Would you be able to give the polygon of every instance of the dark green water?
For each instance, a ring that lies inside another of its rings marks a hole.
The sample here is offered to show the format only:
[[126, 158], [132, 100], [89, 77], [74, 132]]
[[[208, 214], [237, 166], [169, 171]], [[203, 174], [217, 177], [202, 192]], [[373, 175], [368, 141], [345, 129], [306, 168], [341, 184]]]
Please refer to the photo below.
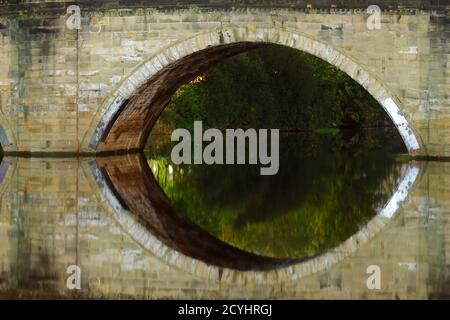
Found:
[[280, 258], [300, 258], [317, 254], [337, 246], [354, 234], [372, 218], [386, 203], [398, 184], [405, 167], [404, 146], [396, 131], [392, 129], [358, 132], [345, 132], [322, 134], [280, 134], [280, 165], [278, 174], [271, 176], [260, 176], [260, 165], [175, 165], [169, 160], [172, 144], [168, 135], [152, 135], [146, 155], [153, 173], [178, 213], [185, 216], [217, 238], [238, 248], [261, 255]]

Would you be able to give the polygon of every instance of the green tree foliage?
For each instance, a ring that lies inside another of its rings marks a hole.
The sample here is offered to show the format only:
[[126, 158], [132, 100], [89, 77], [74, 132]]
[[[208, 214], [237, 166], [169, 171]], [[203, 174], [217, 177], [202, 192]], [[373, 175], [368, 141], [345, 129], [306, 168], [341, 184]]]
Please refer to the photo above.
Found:
[[202, 76], [200, 81], [194, 81], [180, 88], [173, 97], [160, 121], [165, 126], [190, 128], [194, 120], [203, 120], [206, 127], [227, 128], [235, 127], [278, 128], [296, 130], [309, 130], [326, 127], [368, 127], [384, 125], [391, 123], [387, 115], [373, 98], [364, 89], [348, 76], [331, 65], [315, 57], [297, 50], [280, 46], [269, 46], [234, 56], [211, 68]]

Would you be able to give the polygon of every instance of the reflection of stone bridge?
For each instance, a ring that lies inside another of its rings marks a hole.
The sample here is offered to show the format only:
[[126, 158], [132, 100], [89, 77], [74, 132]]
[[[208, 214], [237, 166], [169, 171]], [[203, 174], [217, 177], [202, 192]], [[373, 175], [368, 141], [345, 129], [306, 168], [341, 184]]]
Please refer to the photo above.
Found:
[[417, 155], [450, 156], [450, 102], [449, 7], [438, 4], [445, 1], [381, 1], [381, 29], [368, 30], [367, 23], [366, 1], [299, 0], [263, 1], [257, 6], [255, 1], [238, 0], [227, 6], [225, 1], [190, 1], [191, 5], [176, 5], [176, 0], [144, 1], [118, 5], [116, 1], [78, 1], [81, 11], [81, 29], [66, 28], [67, 1], [45, 2], [3, 1], [0, 7], [0, 141], [4, 150], [11, 152], [82, 152], [123, 151], [142, 148], [150, 129], [176, 89], [213, 64], [234, 54], [267, 44], [280, 44], [308, 52], [321, 58], [343, 70], [367, 89], [394, 120], [410, 152]]
[[[418, 298], [448, 297], [450, 279], [450, 254], [449, 201], [450, 167], [447, 162], [419, 162], [405, 172], [404, 187], [400, 184], [392, 199], [379, 214], [348, 241], [324, 254], [304, 262], [271, 267], [272, 261], [256, 258], [220, 244], [217, 240], [212, 240], [198, 228], [175, 214], [153, 180], [146, 164], [137, 154], [93, 160], [83, 159], [4, 158], [0, 168], [0, 296], [70, 296], [74, 294], [65, 287], [67, 265], [79, 265], [82, 271], [81, 291], [77, 293], [83, 297], [118, 297], [181, 298]], [[366, 270], [369, 265], [379, 265], [382, 273], [381, 290], [368, 290], [366, 286]], [[396, 204], [403, 200], [402, 206], [397, 210]], [[240, 270], [255, 267], [261, 270]]]
[[167, 263], [193, 274], [224, 282], [234, 281], [268, 283], [297, 280], [311, 274], [328, 269], [351, 254], [381, 231], [394, 215], [407, 196], [410, 188], [414, 185], [420, 168], [406, 163], [403, 168], [404, 173], [390, 199], [367, 225], [361, 226], [360, 231], [332, 250], [313, 256], [300, 259], [275, 259], [243, 251], [229, 245], [212, 236], [206, 231], [176, 212], [154, 177], [143, 155], [136, 154], [111, 157], [99, 158], [90, 162], [92, 172], [101, 192], [101, 199], [105, 200], [113, 210], [117, 221], [130, 236], [139, 244]]

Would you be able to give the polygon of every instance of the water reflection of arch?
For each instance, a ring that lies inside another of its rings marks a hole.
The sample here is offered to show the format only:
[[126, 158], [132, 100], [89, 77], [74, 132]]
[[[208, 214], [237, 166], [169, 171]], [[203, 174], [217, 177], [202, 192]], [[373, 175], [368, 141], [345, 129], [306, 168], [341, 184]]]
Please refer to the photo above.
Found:
[[260, 256], [237, 249], [213, 237], [183, 216], [177, 214], [155, 179], [142, 153], [102, 158], [91, 161], [90, 166], [104, 198], [113, 208], [119, 223], [137, 243], [167, 263], [195, 275], [221, 281], [236, 282], [250, 281], [259, 283], [295, 280], [317, 272], [326, 270], [350, 255], [381, 231], [391, 219], [407, 196], [419, 173], [419, 168], [410, 164], [406, 165], [403, 177], [390, 199], [374, 218], [357, 233], [337, 247], [323, 254], [299, 260], [284, 260]]

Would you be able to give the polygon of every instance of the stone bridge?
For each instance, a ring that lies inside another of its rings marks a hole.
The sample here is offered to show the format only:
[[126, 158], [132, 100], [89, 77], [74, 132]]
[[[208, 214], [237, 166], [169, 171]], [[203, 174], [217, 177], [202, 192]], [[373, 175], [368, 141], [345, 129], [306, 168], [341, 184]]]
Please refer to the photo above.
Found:
[[[178, 2], [170, 0], [148, 1], [0, 1], [0, 140], [3, 150], [8, 153], [40, 153], [91, 154], [134, 151], [142, 149], [151, 128], [177, 88], [214, 64], [235, 54], [266, 45], [284, 45], [313, 54], [344, 71], [373, 95], [394, 121], [411, 155], [426, 157], [450, 157], [450, 25], [448, 0], [430, 1], [411, 0], [393, 1], [320, 0], [244, 1], [199, 0]], [[367, 25], [378, 15], [367, 11], [368, 5], [376, 4], [381, 8], [380, 25]]]

